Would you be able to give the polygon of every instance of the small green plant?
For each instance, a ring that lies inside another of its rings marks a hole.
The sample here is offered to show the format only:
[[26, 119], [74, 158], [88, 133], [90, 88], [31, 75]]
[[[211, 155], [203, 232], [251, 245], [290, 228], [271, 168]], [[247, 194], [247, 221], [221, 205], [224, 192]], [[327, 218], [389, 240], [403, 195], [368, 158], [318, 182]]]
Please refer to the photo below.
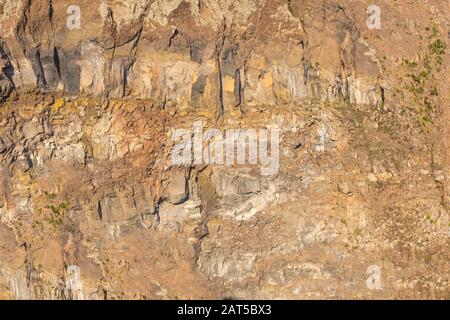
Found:
[[33, 228], [39, 228], [44, 229], [47, 227], [54, 231], [59, 226], [63, 224], [63, 220], [65, 216], [67, 208], [71, 205], [69, 201], [63, 201], [61, 202], [57, 201], [59, 195], [44, 190], [43, 194], [48, 204], [41, 208], [36, 208], [35, 210], [37, 217], [33, 223]]
[[433, 96], [438, 96], [439, 94], [438, 90], [436, 86], [434, 86], [430, 91], [430, 95]]
[[441, 66], [444, 62], [443, 57], [445, 55], [446, 45], [444, 41], [438, 38], [440, 34], [439, 29], [434, 25], [425, 29], [430, 33], [428, 37], [429, 42], [424, 49], [425, 52], [420, 52], [418, 60], [409, 60], [405, 59], [403, 62], [408, 69], [408, 77], [410, 80], [406, 87], [413, 96], [413, 100], [416, 105], [417, 122], [422, 132], [430, 132], [435, 117], [437, 101], [434, 98], [439, 96], [436, 74], [441, 71]]
[[438, 39], [436, 40], [428, 46], [430, 50], [430, 52], [434, 55], [444, 55], [445, 53], [446, 46], [445, 42], [440, 39]]
[[412, 68], [416, 67], [417, 66], [417, 62], [416, 62], [412, 60], [404, 59], [404, 63], [407, 67]]

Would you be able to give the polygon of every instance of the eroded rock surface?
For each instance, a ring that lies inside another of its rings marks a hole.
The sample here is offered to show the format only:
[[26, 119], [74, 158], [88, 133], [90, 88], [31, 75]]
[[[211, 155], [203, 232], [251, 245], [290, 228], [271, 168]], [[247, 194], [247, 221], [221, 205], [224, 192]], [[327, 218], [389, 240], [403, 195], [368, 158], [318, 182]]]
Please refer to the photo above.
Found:
[[[392, 298], [449, 298], [449, 242], [450, 113], [448, 103], [448, 3], [444, 1], [380, 1], [382, 30], [372, 30], [367, 27], [369, 1], [189, 0], [0, 0], [0, 299], [122, 299], [239, 298], [259, 299]], [[205, 128], [230, 129], [280, 129], [280, 168], [274, 175], [262, 175], [258, 165], [211, 165], [194, 163], [184, 166], [171, 166], [174, 129], [193, 130], [193, 124], [201, 119]], [[75, 11], [72, 6], [80, 8], [80, 29], [67, 27]]]

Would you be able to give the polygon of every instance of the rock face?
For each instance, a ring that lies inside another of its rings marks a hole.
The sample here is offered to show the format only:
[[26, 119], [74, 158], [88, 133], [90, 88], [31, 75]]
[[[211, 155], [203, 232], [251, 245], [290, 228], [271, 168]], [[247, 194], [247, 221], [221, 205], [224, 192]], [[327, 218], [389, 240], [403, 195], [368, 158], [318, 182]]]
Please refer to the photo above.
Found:
[[[450, 110], [448, 106], [448, 3], [440, 0], [380, 2], [382, 29], [369, 27], [370, 1], [215, 0], [0, 0], [0, 299], [124, 299], [235, 298], [263, 299], [386, 298], [450, 298], [448, 272], [448, 250], [450, 195]], [[200, 119], [205, 129], [214, 128], [214, 139], [229, 129], [280, 130], [279, 167], [273, 175], [262, 175], [257, 164], [251, 164], [196, 162], [196, 128]], [[175, 166], [171, 161], [176, 141], [176, 129], [184, 129], [192, 147], [191, 162]]]
[[[383, 86], [379, 81], [381, 73], [379, 62], [370, 54], [371, 49], [362, 36], [357, 22], [349, 19], [347, 9], [340, 4], [331, 2], [318, 5], [311, 1], [264, 1], [250, 0], [237, 5], [234, 1], [162, 1], [49, 1], [12, 1], [3, 1], [4, 13], [0, 20], [4, 41], [12, 59], [8, 67], [9, 77], [15, 87], [36, 87], [48, 90], [62, 90], [67, 93], [86, 93], [99, 96], [119, 98], [126, 96], [151, 99], [165, 106], [178, 108], [215, 106], [222, 112], [243, 104], [247, 105], [297, 103], [309, 98], [316, 98], [322, 101], [346, 100], [351, 102], [378, 105], [384, 103]], [[323, 14], [327, 20], [326, 25], [319, 19]], [[365, 14], [364, 6], [359, 5], [361, 15]]]

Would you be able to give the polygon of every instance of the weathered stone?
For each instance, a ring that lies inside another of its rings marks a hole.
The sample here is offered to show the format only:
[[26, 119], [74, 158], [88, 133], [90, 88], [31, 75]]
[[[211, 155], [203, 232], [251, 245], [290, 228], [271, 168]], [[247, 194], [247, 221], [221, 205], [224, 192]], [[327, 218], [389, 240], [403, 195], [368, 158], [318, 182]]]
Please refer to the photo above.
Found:
[[338, 190], [342, 193], [346, 195], [350, 195], [351, 193], [351, 192], [350, 188], [347, 182], [343, 181], [341, 181], [338, 185]]
[[169, 183], [165, 191], [165, 193], [170, 202], [175, 205], [181, 204], [187, 200], [189, 196], [188, 183], [186, 178], [186, 174], [185, 169], [181, 168], [181, 169], [175, 168], [170, 171], [169, 179]]
[[26, 140], [30, 140], [34, 138], [38, 135], [43, 133], [44, 132], [43, 128], [37, 121], [37, 119], [36, 118], [35, 120], [28, 122], [23, 125], [22, 130], [23, 135]]
[[[298, 299], [448, 299], [448, 226], [450, 155], [450, 108], [446, 108], [448, 87], [447, 9], [440, 1], [381, 1], [382, 29], [368, 28], [368, 4], [362, 1], [208, 0], [78, 0], [74, 3], [45, 0], [0, 0], [0, 299]], [[208, 164], [190, 159], [185, 166], [172, 166], [173, 136], [185, 129], [182, 143], [189, 156], [191, 142], [199, 146], [200, 134], [191, 130], [193, 122], [201, 120], [205, 128], [230, 129], [280, 129], [279, 168], [274, 175], [260, 176], [264, 142], [259, 140], [257, 163]], [[78, 5], [81, 11], [81, 29], [69, 27]]]
[[240, 176], [239, 178], [238, 185], [238, 189], [240, 194], [253, 194], [259, 192], [261, 189], [260, 177], [248, 176]]

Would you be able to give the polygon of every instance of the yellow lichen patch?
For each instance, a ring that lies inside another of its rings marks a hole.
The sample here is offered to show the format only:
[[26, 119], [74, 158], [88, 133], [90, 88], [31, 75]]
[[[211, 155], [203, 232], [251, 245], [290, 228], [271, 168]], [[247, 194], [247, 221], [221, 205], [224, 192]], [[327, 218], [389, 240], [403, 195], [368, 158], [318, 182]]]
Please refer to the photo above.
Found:
[[211, 119], [215, 117], [216, 115], [216, 109], [212, 108], [208, 107], [210, 108], [203, 108], [197, 109], [197, 112], [198, 116], [202, 117], [206, 119]]
[[193, 84], [199, 79], [199, 75], [198, 70], [193, 70], [190, 75], [191, 83], [193, 83]]
[[70, 107], [67, 109], [71, 112], [77, 112], [79, 109], [79, 105], [77, 101], [70, 103], [68, 107]]
[[0, 300], [13, 300], [14, 298], [14, 297], [11, 293], [7, 292], [0, 292]]
[[235, 81], [234, 78], [228, 75], [226, 75], [223, 80], [223, 90], [227, 92], [234, 92], [235, 85]]
[[240, 119], [242, 116], [242, 112], [240, 108], [236, 108], [232, 109], [228, 111], [229, 115], [230, 118], [235, 119]]
[[54, 112], [58, 112], [65, 104], [65, 102], [63, 98], [60, 98], [56, 100], [52, 107], [52, 111]]
[[272, 74], [271, 72], [266, 72], [262, 77], [260, 81], [261, 85], [266, 88], [272, 87], [273, 83], [273, 79]]

